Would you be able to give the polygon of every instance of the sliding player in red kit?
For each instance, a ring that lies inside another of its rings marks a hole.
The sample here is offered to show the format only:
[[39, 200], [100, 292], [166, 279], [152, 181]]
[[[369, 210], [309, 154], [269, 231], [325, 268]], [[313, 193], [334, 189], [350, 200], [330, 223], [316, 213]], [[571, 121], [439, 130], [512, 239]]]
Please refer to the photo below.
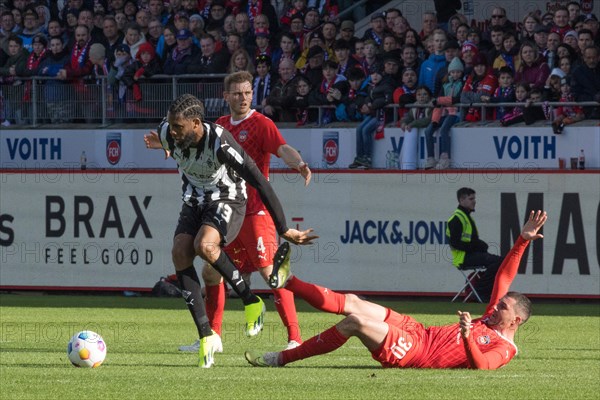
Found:
[[[224, 81], [224, 97], [229, 106], [231, 115], [222, 116], [215, 122], [230, 132], [234, 138], [254, 161], [263, 175], [268, 179], [271, 154], [275, 155], [283, 160], [287, 166], [299, 172], [307, 186], [311, 179], [311, 171], [298, 152], [286, 143], [273, 121], [256, 111], [251, 109], [253, 76], [247, 72], [243, 71], [228, 75]], [[267, 210], [256, 189], [247, 184], [246, 188], [248, 197], [244, 222], [238, 236], [224, 249], [247, 282], [251, 273], [258, 271], [266, 281], [272, 272], [272, 260], [278, 245], [275, 227]], [[222, 324], [225, 302], [225, 288], [221, 275], [209, 265], [205, 264], [202, 275], [206, 285], [206, 308], [211, 327], [217, 334], [221, 335]], [[293, 348], [302, 343], [295, 305], [293, 293], [283, 288], [273, 289], [275, 306], [287, 330], [288, 336], [287, 348]], [[180, 351], [197, 351], [197, 342], [190, 346], [181, 346]]]
[[345, 320], [291, 350], [261, 354], [251, 351], [245, 353], [246, 358], [253, 366], [274, 367], [282, 366], [295, 361], [330, 352], [342, 346], [350, 337], [355, 336], [369, 349], [374, 359], [380, 362], [383, 367], [394, 368], [455, 368], [496, 369], [505, 365], [518, 353], [513, 340], [518, 327], [527, 321], [531, 313], [531, 303], [523, 294], [508, 291], [516, 275], [523, 253], [530, 241], [543, 237], [538, 232], [547, 219], [546, 212], [532, 211], [513, 247], [505, 258], [497, 274], [490, 302], [481, 318], [472, 319], [469, 313], [458, 311], [459, 322], [450, 325], [426, 327], [411, 317], [361, 299], [351, 294], [343, 295], [322, 287], [302, 281], [289, 273], [289, 245], [283, 244], [276, 253], [271, 284], [277, 287], [284, 286], [319, 310], [346, 315]]

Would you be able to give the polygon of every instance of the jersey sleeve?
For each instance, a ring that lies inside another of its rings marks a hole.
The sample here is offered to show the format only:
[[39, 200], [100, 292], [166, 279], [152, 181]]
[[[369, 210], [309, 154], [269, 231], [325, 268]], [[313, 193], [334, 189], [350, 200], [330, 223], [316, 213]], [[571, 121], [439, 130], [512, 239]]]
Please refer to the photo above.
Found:
[[273, 219], [276, 229], [279, 234], [285, 233], [288, 229], [283, 208], [271, 185], [260, 171], [251, 157], [247, 155], [242, 148], [228, 131], [222, 130], [220, 147], [217, 151], [217, 155], [222, 163], [230, 167], [249, 184], [256, 189]]
[[279, 147], [286, 144], [285, 140], [276, 126], [273, 121], [268, 118], [263, 116], [261, 120], [259, 128], [264, 132], [264, 137], [263, 144], [266, 151], [279, 157], [277, 153]]
[[504, 295], [508, 292], [513, 281], [518, 271], [519, 265], [524, 252], [530, 241], [523, 239], [520, 234], [514, 245], [504, 259], [496, 275], [493, 289], [490, 300], [484, 315], [490, 314], [493, 310], [493, 308]]
[[511, 355], [512, 349], [509, 349], [501, 344], [496, 345], [484, 353], [477, 345], [473, 333], [465, 340], [463, 340], [469, 368], [474, 369], [494, 370], [504, 365], [512, 359]]

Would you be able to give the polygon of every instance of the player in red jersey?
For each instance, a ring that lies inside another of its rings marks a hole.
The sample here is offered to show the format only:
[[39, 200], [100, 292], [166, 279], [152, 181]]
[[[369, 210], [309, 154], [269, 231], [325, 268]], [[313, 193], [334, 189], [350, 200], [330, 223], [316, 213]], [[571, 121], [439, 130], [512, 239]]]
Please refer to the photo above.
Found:
[[[250, 108], [253, 94], [253, 77], [250, 73], [243, 71], [228, 75], [224, 82], [224, 98], [228, 102], [231, 115], [222, 116], [215, 122], [229, 131], [244, 150], [255, 162], [260, 171], [268, 180], [271, 154], [278, 156], [291, 168], [298, 171], [304, 179], [305, 185], [309, 185], [311, 178], [311, 170], [295, 149], [288, 145], [271, 119]], [[256, 189], [247, 185], [248, 200], [244, 222], [237, 238], [224, 249], [247, 280], [251, 273], [257, 270], [266, 281], [273, 270], [272, 260], [278, 245], [275, 227]], [[202, 275], [206, 286], [206, 308], [212, 329], [221, 336], [222, 321], [225, 303], [225, 288], [222, 277], [211, 265], [205, 264]], [[292, 348], [302, 343], [293, 294], [286, 289], [273, 289], [275, 306], [288, 332], [288, 348]], [[181, 351], [197, 351], [196, 343], [190, 346], [180, 346]]]
[[294, 361], [330, 352], [342, 346], [351, 337], [356, 335], [370, 351], [373, 358], [381, 363], [383, 367], [496, 369], [508, 363], [518, 352], [513, 340], [518, 327], [527, 321], [531, 313], [531, 303], [523, 294], [508, 291], [517, 273], [523, 253], [530, 241], [543, 237], [538, 232], [547, 220], [547, 214], [541, 211], [532, 211], [512, 249], [505, 258], [497, 274], [491, 299], [482, 317], [473, 320], [468, 312], [458, 311], [459, 322], [450, 325], [426, 327], [409, 316], [400, 314], [382, 306], [363, 300], [352, 294], [343, 295], [322, 287], [302, 281], [289, 273], [289, 245], [282, 245], [275, 256], [274, 284], [285, 287], [320, 310], [345, 315], [345, 319], [333, 327], [306, 341], [299, 347], [290, 350], [262, 354], [251, 351], [246, 352], [245, 357], [253, 366], [275, 367], [282, 366]]

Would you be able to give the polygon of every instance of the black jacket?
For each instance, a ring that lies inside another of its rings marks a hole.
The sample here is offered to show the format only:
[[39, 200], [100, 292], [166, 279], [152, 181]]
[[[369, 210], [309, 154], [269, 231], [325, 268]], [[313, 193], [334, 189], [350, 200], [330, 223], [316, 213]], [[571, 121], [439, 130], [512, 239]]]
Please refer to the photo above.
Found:
[[288, 82], [284, 83], [279, 80], [272, 86], [270, 94], [266, 99], [266, 104], [276, 108], [277, 113], [275, 120], [279, 122], [296, 122], [296, 109], [293, 108], [293, 105], [296, 100], [297, 91], [296, 86], [296, 79], [292, 78]]
[[[390, 76], [384, 76], [382, 80], [376, 86], [369, 85], [366, 98], [363, 100], [362, 104], [371, 104], [370, 109], [371, 109], [370, 116], [376, 116], [376, 112], [387, 105], [393, 103], [393, 94], [394, 88], [392, 80]], [[392, 109], [386, 110], [386, 120], [389, 121], [393, 118], [392, 113]]]
[[163, 70], [164, 74], [171, 75], [180, 75], [184, 74], [193, 73], [188, 71], [189, 67], [196, 63], [200, 51], [198, 47], [192, 45], [191, 49], [191, 54], [185, 56], [177, 62], [173, 59], [172, 55], [176, 48], [175, 48], [168, 54], [164, 64]]
[[124, 74], [121, 79], [126, 86], [131, 87], [135, 83], [134, 76], [142, 67], [143, 71], [142, 75], [144, 78], [148, 78], [154, 75], [162, 73], [162, 68], [158, 59], [159, 58], [155, 58], [148, 63], [148, 64], [144, 66], [141, 61], [138, 60], [126, 67]]
[[[572, 73], [571, 88], [576, 100], [579, 101], [600, 101], [600, 64], [594, 69], [589, 68], [587, 65], [583, 64], [574, 69]], [[600, 118], [600, 112], [598, 107], [585, 107], [586, 118]]]

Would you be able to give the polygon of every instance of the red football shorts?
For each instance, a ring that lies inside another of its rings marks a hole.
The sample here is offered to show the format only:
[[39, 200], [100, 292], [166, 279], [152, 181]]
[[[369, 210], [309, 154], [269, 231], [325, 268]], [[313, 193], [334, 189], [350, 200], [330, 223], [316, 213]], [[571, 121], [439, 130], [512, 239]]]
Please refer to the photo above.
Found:
[[388, 309], [388, 315], [385, 320], [389, 327], [389, 331], [381, 347], [371, 353], [373, 358], [377, 361], [381, 363], [384, 368], [388, 368], [409, 367], [412, 360], [420, 354], [422, 350], [422, 345], [426, 333], [423, 325], [410, 316], [400, 314], [392, 310]]
[[233, 261], [237, 269], [243, 273], [251, 273], [268, 266], [273, 264], [273, 258], [278, 246], [276, 231], [272, 220], [269, 214], [260, 212], [260, 214], [246, 215], [243, 224], [239, 233], [233, 242], [225, 247], [225, 251]]

